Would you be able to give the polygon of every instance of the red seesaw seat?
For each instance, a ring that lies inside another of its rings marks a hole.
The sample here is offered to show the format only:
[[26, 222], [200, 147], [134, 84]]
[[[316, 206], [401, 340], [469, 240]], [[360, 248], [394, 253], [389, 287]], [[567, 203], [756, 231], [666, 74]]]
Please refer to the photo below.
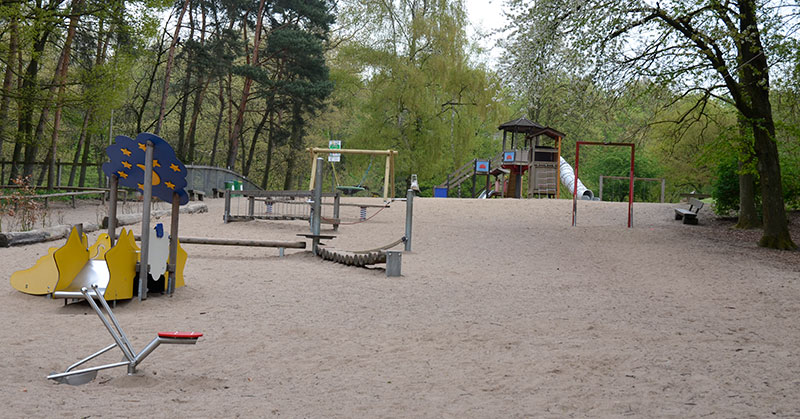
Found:
[[203, 333], [193, 332], [181, 332], [176, 331], [172, 332], [159, 332], [158, 337], [166, 338], [185, 339], [196, 339], [203, 336]]

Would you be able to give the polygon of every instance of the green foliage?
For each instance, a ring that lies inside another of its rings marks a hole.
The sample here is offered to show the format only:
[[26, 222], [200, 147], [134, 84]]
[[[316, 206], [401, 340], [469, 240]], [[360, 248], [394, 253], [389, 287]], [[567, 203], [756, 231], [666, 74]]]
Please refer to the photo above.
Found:
[[728, 215], [739, 211], [739, 184], [738, 161], [735, 153], [728, 153], [718, 161], [716, 169], [716, 175], [713, 183], [712, 196], [715, 200], [714, 211], [719, 215]]
[[[333, 132], [332, 137], [345, 140], [346, 148], [389, 149], [399, 150], [396, 179], [405, 179], [412, 173], [417, 174], [421, 185], [441, 183], [447, 173], [475, 156], [477, 152], [496, 154], [501, 150], [490, 146], [501, 113], [497, 95], [499, 83], [486, 69], [470, 63], [465, 32], [466, 19], [461, 2], [440, 0], [423, 6], [417, 2], [403, 1], [388, 4], [384, 2], [344, 2], [343, 25], [358, 21], [365, 31], [340, 47], [332, 61], [337, 84], [332, 110], [348, 116], [322, 127], [323, 132]], [[327, 141], [328, 137], [320, 135], [318, 142]], [[352, 77], [353, 73], [360, 75], [359, 80]]]
[[651, 127], [648, 135], [655, 159], [659, 161], [663, 171], [663, 176], [668, 179], [667, 195], [670, 201], [676, 201], [681, 193], [697, 192], [706, 193], [710, 191], [718, 161], [731, 154], [738, 155], [737, 147], [743, 155], [747, 149], [744, 144], [752, 144], [752, 139], [747, 140], [741, 137], [737, 128], [736, 111], [729, 106], [716, 100], [705, 101], [704, 97], [697, 95], [689, 95], [675, 101], [671, 106], [659, 112], [656, 118], [659, 122]]
[[781, 167], [784, 198], [787, 207], [797, 210], [800, 209], [800, 147], [795, 142], [793, 149], [784, 151], [781, 155]]
[[[610, 176], [629, 177], [630, 169], [630, 148], [613, 146], [606, 147], [600, 146], [583, 146], [581, 150], [579, 173], [579, 177], [586, 187], [598, 194], [600, 176]], [[655, 178], [659, 176], [660, 171], [656, 163], [646, 151], [637, 150], [635, 155], [634, 172], [635, 177]], [[604, 179], [603, 201], [627, 201], [629, 193], [629, 180]], [[638, 202], [658, 202], [660, 195], [661, 182], [637, 181], [634, 185], [634, 200]]]

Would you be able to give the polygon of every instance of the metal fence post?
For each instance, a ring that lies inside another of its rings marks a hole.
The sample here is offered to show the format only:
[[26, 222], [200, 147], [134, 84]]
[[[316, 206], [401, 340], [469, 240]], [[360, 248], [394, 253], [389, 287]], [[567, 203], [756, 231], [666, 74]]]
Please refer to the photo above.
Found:
[[405, 244], [404, 251], [411, 251], [412, 228], [413, 208], [413, 204], [414, 194], [413, 190], [409, 189], [408, 188], [407, 193], [406, 219], [405, 234]]
[[152, 189], [153, 155], [154, 144], [147, 140], [145, 154], [145, 169], [143, 185], [143, 211], [142, 222], [141, 245], [141, 259], [139, 273], [139, 291], [138, 300], [141, 301], [147, 298], [147, 283], [149, 271], [149, 242]]

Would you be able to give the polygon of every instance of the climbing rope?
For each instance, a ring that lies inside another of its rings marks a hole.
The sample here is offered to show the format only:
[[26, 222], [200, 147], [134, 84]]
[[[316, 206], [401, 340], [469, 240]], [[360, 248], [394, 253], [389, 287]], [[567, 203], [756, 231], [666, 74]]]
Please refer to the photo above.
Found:
[[404, 236], [399, 239], [387, 245], [386, 245], [380, 247], [368, 250], [355, 251], [351, 251], [351, 253], [361, 254], [364, 253], [369, 253], [386, 250], [396, 246], [406, 241], [407, 240], [405, 236]]

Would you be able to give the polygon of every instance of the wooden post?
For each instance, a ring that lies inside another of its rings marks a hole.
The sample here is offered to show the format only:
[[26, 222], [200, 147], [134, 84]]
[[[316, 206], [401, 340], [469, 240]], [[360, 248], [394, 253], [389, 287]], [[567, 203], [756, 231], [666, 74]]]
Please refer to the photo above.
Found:
[[562, 138], [557, 136], [557, 147], [558, 153], [556, 157], [556, 166], [555, 170], [556, 174], [556, 199], [559, 199], [560, 195], [560, 170], [561, 152]]
[[661, 189], [660, 202], [663, 203], [665, 202], [665, 178], [662, 178], [661, 181]]
[[115, 233], [117, 221], [117, 202], [118, 182], [118, 178], [116, 174], [112, 174], [109, 180], [110, 191], [109, 202], [108, 227], [108, 232], [111, 247], [114, 247], [116, 237]]
[[315, 186], [315, 176], [317, 168], [317, 161], [316, 154], [313, 150], [312, 153], [312, 162], [311, 175], [309, 185], [309, 190], [313, 190]]
[[391, 150], [389, 150], [389, 154], [387, 154], [386, 162], [385, 167], [384, 190], [383, 197], [384, 201], [388, 201], [389, 191], [390, 180], [391, 166]]
[[255, 197], [249, 195], [248, 200], [248, 216], [252, 219], [254, 219], [254, 217]]
[[171, 221], [170, 232], [170, 241], [169, 258], [167, 288], [166, 293], [171, 296], [174, 293], [176, 281], [177, 261], [179, 216], [180, 206], [180, 197], [177, 192], [173, 192], [172, 201]]
[[393, 199], [396, 195], [395, 187], [396, 183], [396, 177], [395, 168], [397, 151], [393, 151], [391, 157], [391, 196]]

